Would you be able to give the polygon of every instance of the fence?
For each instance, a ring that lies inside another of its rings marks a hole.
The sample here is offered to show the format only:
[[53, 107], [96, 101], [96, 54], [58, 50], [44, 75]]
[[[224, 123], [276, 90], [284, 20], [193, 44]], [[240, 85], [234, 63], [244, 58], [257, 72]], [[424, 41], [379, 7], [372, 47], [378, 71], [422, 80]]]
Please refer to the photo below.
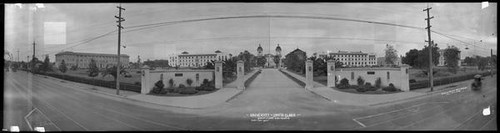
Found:
[[[433, 83], [434, 86], [436, 86], [448, 84], [456, 82], [464, 81], [468, 80], [473, 79], [475, 75], [479, 74], [483, 76], [488, 76], [492, 74], [489, 72], [481, 72], [483, 73], [470, 74], [459, 76], [451, 77], [447, 77], [439, 79], [435, 79]], [[418, 81], [414, 83], [410, 83], [410, 90], [425, 88], [430, 87], [430, 83], [429, 80], [424, 80], [422, 81]]]
[[[53, 73], [34, 73], [37, 74], [44, 75], [52, 77], [66, 80], [75, 82], [88, 84], [98, 86], [114, 89], [116, 89], [116, 82], [114, 81], [107, 81], [96, 79], [91, 79], [80, 77], [68, 75], [64, 75]], [[141, 86], [139, 85], [132, 84], [128, 83], [120, 82], [120, 90], [126, 90], [140, 93], [141, 89]]]

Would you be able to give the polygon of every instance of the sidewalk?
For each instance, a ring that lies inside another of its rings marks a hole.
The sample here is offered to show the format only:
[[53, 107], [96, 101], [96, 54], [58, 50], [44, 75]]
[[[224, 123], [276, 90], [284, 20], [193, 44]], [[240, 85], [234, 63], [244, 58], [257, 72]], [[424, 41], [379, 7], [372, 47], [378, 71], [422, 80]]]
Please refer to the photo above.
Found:
[[[260, 70], [261, 69], [256, 69], [251, 72], [245, 75], [244, 76], [244, 81], [248, 80], [248, 78], [252, 77], [256, 72]], [[223, 87], [226, 88], [237, 88], [237, 82], [234, 81], [230, 83]]]
[[[299, 80], [300, 80], [305, 83], [306, 82], [306, 78], [300, 75], [296, 74], [292, 72], [287, 71], [289, 70], [283, 69], [281, 70], [286, 73], [287, 73], [292, 76]], [[326, 86], [318, 82], [314, 81], [313, 82], [313, 88], [316, 87], [326, 87]]]

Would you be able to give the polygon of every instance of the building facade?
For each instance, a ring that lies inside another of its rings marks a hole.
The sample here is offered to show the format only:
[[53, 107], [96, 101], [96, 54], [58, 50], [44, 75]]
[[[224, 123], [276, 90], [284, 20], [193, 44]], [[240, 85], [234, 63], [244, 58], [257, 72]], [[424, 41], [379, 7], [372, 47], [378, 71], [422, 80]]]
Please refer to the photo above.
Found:
[[[56, 57], [56, 67], [60, 67], [59, 66], [63, 60], [64, 60], [67, 67], [77, 66], [79, 68], [88, 68], [91, 61], [91, 60], [95, 60], [96, 63], [98, 68], [106, 68], [106, 66], [116, 66], [117, 62], [116, 57], [117, 59], [117, 54], [110, 54], [90, 53], [83, 53], [73, 52], [65, 51], [67, 52], [62, 52], [55, 55]], [[130, 66], [129, 65], [129, 56], [125, 54], [121, 54], [120, 62], [121, 66], [126, 67]]]
[[178, 66], [179, 67], [194, 67], [194, 68], [198, 67], [202, 67], [208, 64], [207, 63], [207, 62], [216, 61], [223, 61], [227, 60], [231, 58], [231, 54], [224, 53], [218, 50], [214, 52], [216, 53], [210, 54], [190, 54], [187, 52], [183, 52], [180, 54], [173, 54], [168, 57], [169, 65], [174, 67]]
[[343, 63], [346, 67], [353, 66], [359, 67], [366, 66], [370, 66], [377, 65], [377, 59], [375, 54], [371, 53], [364, 53], [360, 51], [358, 52], [339, 51], [336, 53], [322, 53], [318, 55], [319, 57], [324, 58], [327, 56], [328, 56]]

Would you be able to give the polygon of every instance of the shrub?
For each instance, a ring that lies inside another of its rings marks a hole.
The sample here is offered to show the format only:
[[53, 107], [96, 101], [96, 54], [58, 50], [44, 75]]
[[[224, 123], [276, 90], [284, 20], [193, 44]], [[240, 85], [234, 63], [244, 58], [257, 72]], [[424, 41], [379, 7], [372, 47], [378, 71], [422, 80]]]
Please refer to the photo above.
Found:
[[364, 85], [365, 81], [360, 75], [357, 79], [357, 85], [360, 86]]
[[136, 82], [133, 84], [137, 85], [141, 85], [141, 82]]
[[180, 90], [180, 92], [178, 93], [183, 94], [196, 94], [198, 91], [192, 88], [188, 88]]
[[150, 93], [155, 94], [160, 94], [163, 90], [164, 85], [163, 84], [162, 80], [160, 80], [156, 82], [154, 87], [153, 88], [150, 92]]
[[389, 86], [382, 88], [384, 91], [393, 92], [397, 91], [398, 89], [394, 87], [395, 86], [391, 83], [390, 82]]
[[170, 79], [169, 82], [170, 87], [173, 87], [174, 86], [174, 82], [173, 79]]
[[185, 85], [181, 84], [180, 83], [178, 88], [185, 88]]
[[381, 79], [382, 78], [378, 77], [375, 82], [375, 87], [377, 88], [381, 88]]
[[356, 91], [360, 92], [364, 92], [368, 90], [368, 88], [364, 85], [360, 85], [356, 87]]
[[375, 91], [379, 88], [372, 86], [370, 82], [366, 82], [364, 86], [366, 87], [367, 91]]
[[410, 78], [409, 83], [415, 83], [417, 81], [415, 79], [411, 79]]
[[193, 80], [189, 78], [186, 80], [186, 82], [190, 87], [193, 82]]
[[337, 87], [340, 89], [344, 89], [349, 87], [349, 80], [345, 78], [343, 78], [340, 82], [340, 83]]

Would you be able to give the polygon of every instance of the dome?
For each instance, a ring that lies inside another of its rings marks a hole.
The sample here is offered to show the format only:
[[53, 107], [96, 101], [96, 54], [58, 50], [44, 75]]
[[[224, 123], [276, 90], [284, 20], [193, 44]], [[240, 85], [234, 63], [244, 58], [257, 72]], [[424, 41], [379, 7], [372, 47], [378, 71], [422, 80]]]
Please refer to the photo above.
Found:
[[260, 44], [259, 43], [259, 48], [258, 46], [257, 51], [263, 51], [263, 50]]
[[223, 53], [219, 50], [216, 50], [215, 53]]
[[186, 51], [185, 51], [180, 54], [190, 54]]
[[277, 47], [276, 46], [276, 51], [281, 51], [281, 46], [280, 48], [279, 43]]

